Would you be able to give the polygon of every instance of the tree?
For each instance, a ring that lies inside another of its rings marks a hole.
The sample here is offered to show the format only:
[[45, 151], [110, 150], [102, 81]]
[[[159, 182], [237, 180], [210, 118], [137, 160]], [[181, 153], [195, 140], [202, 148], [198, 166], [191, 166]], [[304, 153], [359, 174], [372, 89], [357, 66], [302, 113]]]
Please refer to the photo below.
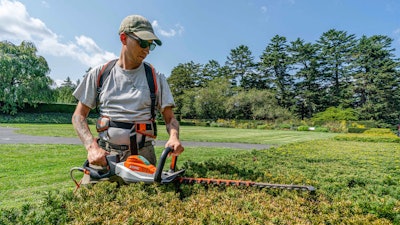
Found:
[[265, 90], [251, 89], [249, 90], [242, 90], [228, 99], [225, 104], [225, 107], [228, 114], [229, 118], [240, 119], [265, 120], [274, 120], [278, 118], [287, 119], [292, 117], [291, 113], [286, 109], [279, 106], [274, 92], [270, 90]]
[[289, 47], [289, 51], [291, 55], [295, 76], [297, 81], [295, 84], [295, 103], [294, 112], [302, 119], [307, 118], [311, 118], [314, 113], [323, 107], [320, 101], [322, 91], [318, 82], [319, 74], [318, 65], [317, 46], [310, 43], [306, 43], [299, 38], [293, 42], [291, 42], [291, 46]]
[[362, 119], [368, 120], [370, 119], [384, 121], [388, 123], [396, 124], [399, 116], [400, 108], [400, 75], [398, 70], [399, 66], [399, 61], [393, 58], [393, 49], [390, 47], [393, 40], [387, 36], [377, 35], [370, 37], [362, 36], [357, 45], [354, 80], [354, 106], [359, 112]]
[[24, 103], [35, 107], [40, 102], [47, 102], [52, 99], [50, 86], [53, 82], [47, 74], [48, 74], [50, 70], [46, 61], [42, 56], [36, 55], [37, 50], [33, 43], [23, 41], [19, 47], [7, 41], [4, 41], [0, 43], [0, 94], [1, 110], [3, 113], [16, 114], [19, 108], [23, 107]]
[[221, 77], [222, 75], [221, 71], [222, 72], [220, 64], [215, 60], [211, 60], [206, 64], [205, 64], [201, 71], [202, 77], [201, 85], [200, 86], [204, 87], [206, 83], [218, 77]]
[[55, 93], [56, 91], [56, 102], [61, 103], [76, 103], [77, 101], [77, 100], [72, 94], [76, 87], [76, 85], [72, 83], [70, 77], [66, 77], [68, 78], [61, 84], [61, 87], [56, 88]]
[[201, 65], [195, 63], [192, 61], [188, 63], [180, 64], [172, 69], [171, 76], [167, 79], [170, 86], [171, 91], [174, 97], [177, 107], [177, 112], [180, 113], [183, 105], [184, 92], [196, 87], [200, 87], [202, 83], [201, 76]]
[[248, 47], [249, 46], [241, 45], [240, 46], [236, 48], [231, 50], [230, 54], [227, 58], [227, 60], [225, 64], [229, 69], [230, 73], [229, 77], [227, 77], [231, 82], [233, 86], [242, 86], [243, 84], [242, 82], [244, 77], [248, 74], [253, 72], [255, 64], [254, 61], [254, 57], [253, 57], [251, 52]]
[[356, 42], [354, 35], [349, 35], [344, 31], [339, 31], [332, 29], [322, 34], [317, 43], [319, 50], [319, 57], [322, 75], [321, 79], [323, 87], [326, 91], [326, 95], [324, 99], [326, 107], [333, 106], [338, 106], [340, 105], [345, 108], [350, 107], [350, 100], [352, 96], [351, 89], [351, 74], [353, 57], [353, 53]]
[[207, 119], [213, 119], [215, 120], [219, 118], [226, 118], [226, 110], [224, 104], [231, 95], [231, 88], [230, 82], [225, 78], [216, 78], [208, 83], [206, 88], [199, 88], [195, 97], [195, 101], [193, 105], [196, 111], [196, 115], [200, 118]]
[[288, 45], [285, 37], [277, 35], [271, 39], [271, 43], [267, 45], [260, 58], [259, 71], [263, 74], [265, 82], [270, 83], [272, 88], [276, 91], [276, 97], [280, 106], [289, 109], [293, 104], [293, 95], [294, 83], [293, 76], [289, 74], [291, 62], [290, 56], [288, 52]]

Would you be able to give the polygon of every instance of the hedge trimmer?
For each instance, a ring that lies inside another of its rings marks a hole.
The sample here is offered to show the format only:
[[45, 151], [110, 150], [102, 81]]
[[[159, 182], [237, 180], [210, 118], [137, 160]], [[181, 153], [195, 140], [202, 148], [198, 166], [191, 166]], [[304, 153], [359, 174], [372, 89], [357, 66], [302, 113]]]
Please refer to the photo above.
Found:
[[80, 188], [80, 183], [76, 181], [73, 175], [73, 171], [80, 171], [91, 176], [91, 178], [98, 179], [108, 178], [115, 175], [120, 177], [127, 183], [133, 183], [137, 182], [166, 184], [170, 183], [181, 184], [196, 184], [213, 185], [236, 186], [248, 186], [262, 188], [282, 189], [293, 190], [300, 190], [312, 192], [316, 192], [313, 186], [300, 185], [278, 184], [262, 183], [250, 181], [204, 178], [184, 177], [183, 175], [185, 171], [184, 169], [175, 171], [177, 159], [175, 155], [172, 158], [170, 167], [168, 171], [163, 171], [164, 166], [167, 158], [172, 149], [168, 147], [163, 150], [159, 161], [157, 167], [149, 163], [144, 157], [137, 155], [130, 155], [127, 160], [123, 162], [119, 162], [119, 158], [118, 155], [109, 155], [106, 157], [108, 165], [108, 170], [104, 172], [89, 167], [89, 163], [87, 160], [82, 167], [75, 167], [70, 170], [70, 176], [75, 183], [77, 188]]

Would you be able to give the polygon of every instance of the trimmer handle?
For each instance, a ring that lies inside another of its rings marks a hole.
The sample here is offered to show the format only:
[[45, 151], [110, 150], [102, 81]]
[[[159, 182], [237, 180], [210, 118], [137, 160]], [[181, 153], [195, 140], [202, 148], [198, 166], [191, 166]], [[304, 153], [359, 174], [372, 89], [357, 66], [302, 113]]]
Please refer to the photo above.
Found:
[[106, 158], [108, 170], [106, 173], [102, 173], [102, 171], [100, 170], [95, 169], [91, 167], [90, 168], [89, 162], [90, 161], [86, 160], [83, 166], [84, 170], [88, 171], [91, 178], [97, 179], [101, 179], [110, 177], [114, 175], [115, 175], [115, 169], [116, 163], [120, 160], [116, 159], [119, 157], [116, 155], [107, 155]]
[[[154, 181], [160, 183], [162, 179], [161, 177], [166, 160], [169, 154], [169, 153], [173, 152], [173, 149], [170, 147], [168, 147], [164, 149], [159, 160], [154, 177]], [[177, 156], [172, 156], [172, 159], [170, 168], [171, 172], [175, 171]]]

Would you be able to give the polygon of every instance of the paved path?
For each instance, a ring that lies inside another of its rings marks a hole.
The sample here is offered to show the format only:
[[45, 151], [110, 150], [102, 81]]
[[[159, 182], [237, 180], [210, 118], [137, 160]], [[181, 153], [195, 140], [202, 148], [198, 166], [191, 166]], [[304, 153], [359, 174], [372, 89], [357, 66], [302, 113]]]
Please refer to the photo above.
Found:
[[[15, 132], [19, 128], [0, 127], [0, 144], [78, 144], [82, 144], [79, 138], [55, 137], [34, 136], [19, 134]], [[192, 147], [224, 147], [241, 149], [256, 150], [267, 149], [271, 146], [268, 145], [258, 144], [230, 143], [210, 142], [196, 142], [182, 141], [183, 146]], [[157, 146], [164, 146], [166, 141], [161, 140], [157, 140], [156, 143]]]

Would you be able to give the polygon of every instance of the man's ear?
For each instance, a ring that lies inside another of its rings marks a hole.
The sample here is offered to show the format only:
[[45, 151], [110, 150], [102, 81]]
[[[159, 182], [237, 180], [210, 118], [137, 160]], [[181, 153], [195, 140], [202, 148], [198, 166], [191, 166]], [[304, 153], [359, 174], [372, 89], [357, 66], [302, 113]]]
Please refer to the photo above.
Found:
[[121, 33], [120, 36], [120, 40], [125, 46], [126, 42], [127, 36], [125, 33]]

